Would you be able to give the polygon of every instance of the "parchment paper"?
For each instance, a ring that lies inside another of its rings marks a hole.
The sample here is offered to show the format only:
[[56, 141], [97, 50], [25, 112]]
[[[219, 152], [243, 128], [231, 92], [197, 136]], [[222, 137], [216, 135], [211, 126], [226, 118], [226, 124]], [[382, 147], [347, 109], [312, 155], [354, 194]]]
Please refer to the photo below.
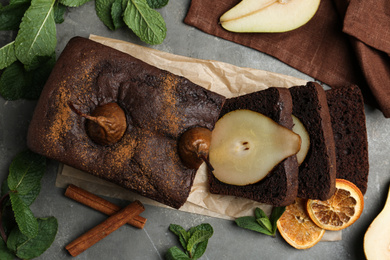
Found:
[[[120, 50], [157, 67], [185, 77], [195, 83], [229, 98], [264, 89], [274, 86], [287, 87], [306, 84], [305, 80], [266, 71], [240, 67], [217, 61], [196, 59], [172, 54], [141, 46], [130, 43], [98, 36], [90, 35], [90, 39]], [[191, 192], [186, 203], [178, 210], [231, 220], [243, 216], [253, 215], [255, 207], [261, 207], [269, 216], [272, 206], [237, 197], [209, 194], [208, 189], [206, 167], [203, 163], [197, 172]], [[133, 201], [137, 199], [146, 204], [169, 208], [167, 206], [144, 197], [101, 179], [66, 165], [60, 166], [56, 181], [56, 187], [65, 187], [71, 183], [96, 194]], [[341, 239], [341, 232], [326, 232], [322, 241], [333, 241]]]

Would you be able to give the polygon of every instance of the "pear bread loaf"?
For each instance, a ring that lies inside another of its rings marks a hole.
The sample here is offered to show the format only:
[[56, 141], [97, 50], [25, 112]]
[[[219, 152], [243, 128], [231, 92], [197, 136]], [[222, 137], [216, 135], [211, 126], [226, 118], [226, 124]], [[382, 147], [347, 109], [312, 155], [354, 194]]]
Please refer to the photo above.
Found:
[[[226, 195], [232, 195], [246, 198], [260, 202], [277, 206], [283, 206], [291, 204], [297, 196], [298, 188], [298, 164], [295, 154], [285, 159], [280, 163], [263, 179], [257, 183], [241, 186], [232, 185], [221, 182], [213, 175], [211, 171], [208, 172], [209, 182], [209, 189], [210, 193]], [[232, 111], [240, 109], [246, 109], [258, 112], [270, 118], [288, 129], [292, 129], [293, 123], [291, 115], [292, 113], [292, 101], [289, 89], [272, 87], [265, 90], [260, 91], [232, 98], [226, 100], [221, 112], [220, 117]]]
[[325, 92], [321, 85], [315, 82], [309, 82], [305, 85], [301, 86], [296, 86], [289, 88], [293, 102], [293, 115], [297, 117], [304, 125], [309, 135], [310, 141], [310, 148], [305, 159], [299, 167], [299, 180], [298, 197], [302, 198], [311, 199], [327, 200], [335, 193], [336, 167], [335, 140], [334, 140], [331, 120]]
[[[185, 167], [179, 158], [177, 145], [180, 134], [194, 127], [202, 127], [212, 130], [225, 100], [224, 97], [195, 84], [185, 78], [147, 64], [127, 54], [87, 39], [77, 37], [71, 39], [60, 56], [44, 88], [35, 110], [29, 127], [27, 140], [28, 146], [32, 151], [102, 178], [147, 197], [175, 208], [181, 207], [186, 201], [192, 186], [196, 170]], [[98, 144], [91, 139], [87, 130], [87, 117], [79, 115], [90, 114], [97, 108], [115, 102], [124, 112], [126, 124], [123, 136], [115, 143], [107, 145]]]
[[336, 150], [336, 154], [337, 178], [345, 179], [350, 181], [356, 185], [364, 195], [367, 189], [368, 175], [369, 169], [367, 136], [363, 97], [359, 88], [355, 84], [338, 89], [334, 88], [326, 91], [326, 93], [332, 124]]

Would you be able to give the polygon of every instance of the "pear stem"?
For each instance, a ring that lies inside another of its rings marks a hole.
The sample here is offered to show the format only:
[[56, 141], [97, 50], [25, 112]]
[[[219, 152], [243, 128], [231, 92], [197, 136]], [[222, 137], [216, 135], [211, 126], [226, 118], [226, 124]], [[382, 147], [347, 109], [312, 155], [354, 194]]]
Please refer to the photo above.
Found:
[[214, 171], [214, 169], [210, 162], [205, 155], [199, 155], [199, 158], [203, 160], [206, 164], [207, 166], [210, 170], [210, 171]]
[[85, 114], [81, 112], [77, 109], [75, 107], [71, 101], [70, 102], [69, 100], [68, 105], [71, 109], [74, 112], [78, 115], [92, 121], [96, 123], [99, 123], [96, 117], [93, 117], [89, 115]]

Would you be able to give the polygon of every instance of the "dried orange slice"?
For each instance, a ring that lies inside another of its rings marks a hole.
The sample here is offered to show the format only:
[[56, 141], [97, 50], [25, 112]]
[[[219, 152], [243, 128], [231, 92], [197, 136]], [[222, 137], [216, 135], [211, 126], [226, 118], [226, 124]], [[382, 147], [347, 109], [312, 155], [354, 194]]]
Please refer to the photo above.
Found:
[[343, 179], [336, 179], [336, 190], [334, 195], [329, 199], [325, 201], [315, 200], [307, 200], [307, 211], [311, 219], [320, 227], [327, 230], [333, 230], [335, 231], [343, 229], [354, 223], [360, 216], [364, 207], [364, 199], [360, 189], [356, 187], [353, 183]]
[[309, 217], [306, 212], [306, 200], [301, 199], [297, 198], [294, 203], [286, 207], [286, 209], [282, 216], [278, 219], [277, 226], [279, 231], [282, 237], [292, 246], [298, 249], [306, 249], [311, 247], [318, 243], [324, 235], [325, 231], [324, 229], [318, 227]]

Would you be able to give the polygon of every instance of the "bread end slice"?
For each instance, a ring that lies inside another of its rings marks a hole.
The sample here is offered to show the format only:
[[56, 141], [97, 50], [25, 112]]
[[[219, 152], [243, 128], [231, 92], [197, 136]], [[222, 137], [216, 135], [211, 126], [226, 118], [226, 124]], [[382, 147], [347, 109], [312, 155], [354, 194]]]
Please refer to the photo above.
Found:
[[359, 88], [355, 84], [341, 88], [333, 89], [326, 91], [327, 98], [332, 124], [336, 150], [336, 154], [337, 178], [349, 180], [353, 183], [365, 194], [367, 187], [369, 169], [368, 150], [366, 123], [364, 108], [364, 102], [362, 94]]

